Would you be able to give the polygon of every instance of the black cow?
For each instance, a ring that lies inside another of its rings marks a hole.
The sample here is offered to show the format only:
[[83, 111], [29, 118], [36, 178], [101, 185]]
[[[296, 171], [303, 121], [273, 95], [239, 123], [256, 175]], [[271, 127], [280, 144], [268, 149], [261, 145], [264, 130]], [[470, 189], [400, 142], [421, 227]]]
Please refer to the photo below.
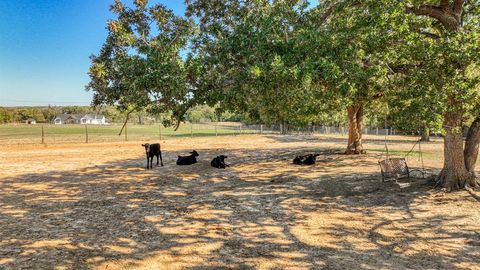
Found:
[[156, 156], [157, 158], [157, 165], [159, 165], [159, 159], [160, 157], [161, 166], [164, 166], [162, 157], [160, 145], [159, 143], [151, 144], [146, 143], [141, 145], [145, 148], [147, 160], [147, 169], [152, 168], [153, 166], [153, 157]]
[[314, 165], [316, 162], [316, 157], [320, 155], [318, 154], [307, 154], [309, 155], [299, 156], [295, 157], [293, 161], [294, 164], [301, 165]]
[[220, 168], [225, 169], [223, 168], [229, 167], [229, 165], [225, 163], [225, 158], [229, 158], [228, 157], [224, 155], [222, 155], [215, 157], [211, 162], [211, 166], [216, 168]]
[[194, 149], [189, 156], [178, 156], [178, 158], [176, 164], [179, 165], [191, 165], [197, 163], [196, 157], [200, 155], [198, 154]]

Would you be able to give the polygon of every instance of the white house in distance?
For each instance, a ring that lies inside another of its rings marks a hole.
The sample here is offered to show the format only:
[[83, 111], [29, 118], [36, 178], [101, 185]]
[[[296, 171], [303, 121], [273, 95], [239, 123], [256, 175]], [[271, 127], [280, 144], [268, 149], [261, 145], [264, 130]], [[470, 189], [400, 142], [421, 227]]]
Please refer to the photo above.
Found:
[[102, 125], [106, 124], [106, 120], [104, 116], [102, 115], [97, 115], [87, 114], [80, 118], [80, 123], [83, 124], [87, 124]]
[[29, 119], [25, 120], [25, 124], [34, 125], [36, 124], [36, 120], [32, 118], [27, 118]]
[[79, 118], [81, 118], [81, 115], [75, 114], [60, 114], [55, 117], [53, 121], [54, 124], [78, 124], [79, 122]]
[[60, 114], [55, 117], [53, 121], [54, 124], [86, 124], [99, 125], [103, 125], [107, 124], [106, 119], [104, 115], [88, 114]]

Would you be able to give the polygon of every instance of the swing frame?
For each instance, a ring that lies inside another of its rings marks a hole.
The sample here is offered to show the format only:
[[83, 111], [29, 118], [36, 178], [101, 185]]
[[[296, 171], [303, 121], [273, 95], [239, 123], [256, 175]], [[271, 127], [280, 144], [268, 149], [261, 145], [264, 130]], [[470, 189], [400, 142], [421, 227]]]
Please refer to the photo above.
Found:
[[[421, 139], [415, 142], [415, 143], [407, 154], [402, 158], [397, 157], [393, 158], [389, 158], [389, 151], [387, 143], [387, 138], [385, 138], [386, 159], [378, 161], [382, 176], [382, 182], [384, 182], [389, 178], [394, 178], [397, 183], [397, 179], [406, 178], [410, 179], [410, 173], [414, 171], [420, 172], [422, 175], [422, 179], [425, 178], [425, 173], [423, 157], [423, 153], [421, 147]], [[414, 149], [417, 144], [419, 145], [419, 159], [421, 160], [422, 168], [420, 169], [411, 169], [408, 165], [406, 159]]]
[[[408, 153], [402, 158], [389, 158], [388, 139], [388, 131], [387, 114], [384, 120], [386, 130], [384, 142], [385, 146], [385, 153], [386, 159], [378, 161], [382, 176], [382, 182], [385, 182], [387, 178], [394, 178], [397, 183], [398, 179], [406, 177], [410, 179], [410, 173], [414, 171], [418, 171], [422, 174], [422, 178], [425, 178], [425, 170], [423, 158], [423, 154], [421, 146], [421, 139], [417, 140]], [[422, 169], [409, 169], [406, 158], [408, 157], [418, 143], [419, 149], [419, 160], [421, 161]], [[387, 106], [388, 109], [388, 103]]]

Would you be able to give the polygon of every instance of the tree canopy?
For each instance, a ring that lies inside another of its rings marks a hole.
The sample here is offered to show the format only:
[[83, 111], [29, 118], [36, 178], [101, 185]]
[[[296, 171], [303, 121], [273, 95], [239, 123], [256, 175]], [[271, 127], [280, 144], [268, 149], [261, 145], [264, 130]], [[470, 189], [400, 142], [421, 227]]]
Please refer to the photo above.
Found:
[[86, 89], [94, 92], [93, 105], [108, 104], [117, 106], [122, 109], [129, 111], [145, 109], [151, 113], [159, 113], [173, 111], [173, 115], [178, 123], [182, 120], [187, 110], [194, 105], [195, 86], [190, 79], [190, 62], [194, 61], [189, 57], [185, 58], [181, 56], [186, 52], [190, 40], [195, 31], [195, 26], [192, 20], [179, 16], [174, 15], [172, 11], [160, 4], [149, 7], [147, 0], [136, 0], [133, 7], [126, 6], [120, 0], [116, 0], [110, 10], [118, 17], [108, 22], [108, 36], [99, 54], [91, 57], [92, 63], [89, 72], [91, 80]]

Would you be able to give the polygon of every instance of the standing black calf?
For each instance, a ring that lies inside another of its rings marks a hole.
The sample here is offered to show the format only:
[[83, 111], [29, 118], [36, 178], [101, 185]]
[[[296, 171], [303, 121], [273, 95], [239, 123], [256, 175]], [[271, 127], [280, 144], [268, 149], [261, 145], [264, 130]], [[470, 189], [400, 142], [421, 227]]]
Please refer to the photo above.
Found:
[[308, 154], [310, 155], [299, 156], [295, 157], [293, 161], [294, 164], [301, 165], [314, 165], [316, 162], [316, 157], [320, 155], [318, 154]]
[[194, 150], [193, 150], [189, 156], [178, 156], [178, 158], [176, 164], [179, 165], [191, 165], [195, 163], [197, 163], [196, 157], [200, 155]]
[[147, 169], [152, 168], [153, 166], [153, 157], [156, 156], [157, 158], [157, 165], [159, 165], [159, 159], [160, 157], [161, 166], [164, 166], [162, 157], [160, 145], [159, 143], [151, 144], [146, 143], [141, 145], [145, 148], [147, 160]]
[[217, 168], [225, 168], [230, 166], [226, 164], [224, 159], [228, 157], [224, 155], [221, 155], [216, 157], [211, 161], [211, 166]]

